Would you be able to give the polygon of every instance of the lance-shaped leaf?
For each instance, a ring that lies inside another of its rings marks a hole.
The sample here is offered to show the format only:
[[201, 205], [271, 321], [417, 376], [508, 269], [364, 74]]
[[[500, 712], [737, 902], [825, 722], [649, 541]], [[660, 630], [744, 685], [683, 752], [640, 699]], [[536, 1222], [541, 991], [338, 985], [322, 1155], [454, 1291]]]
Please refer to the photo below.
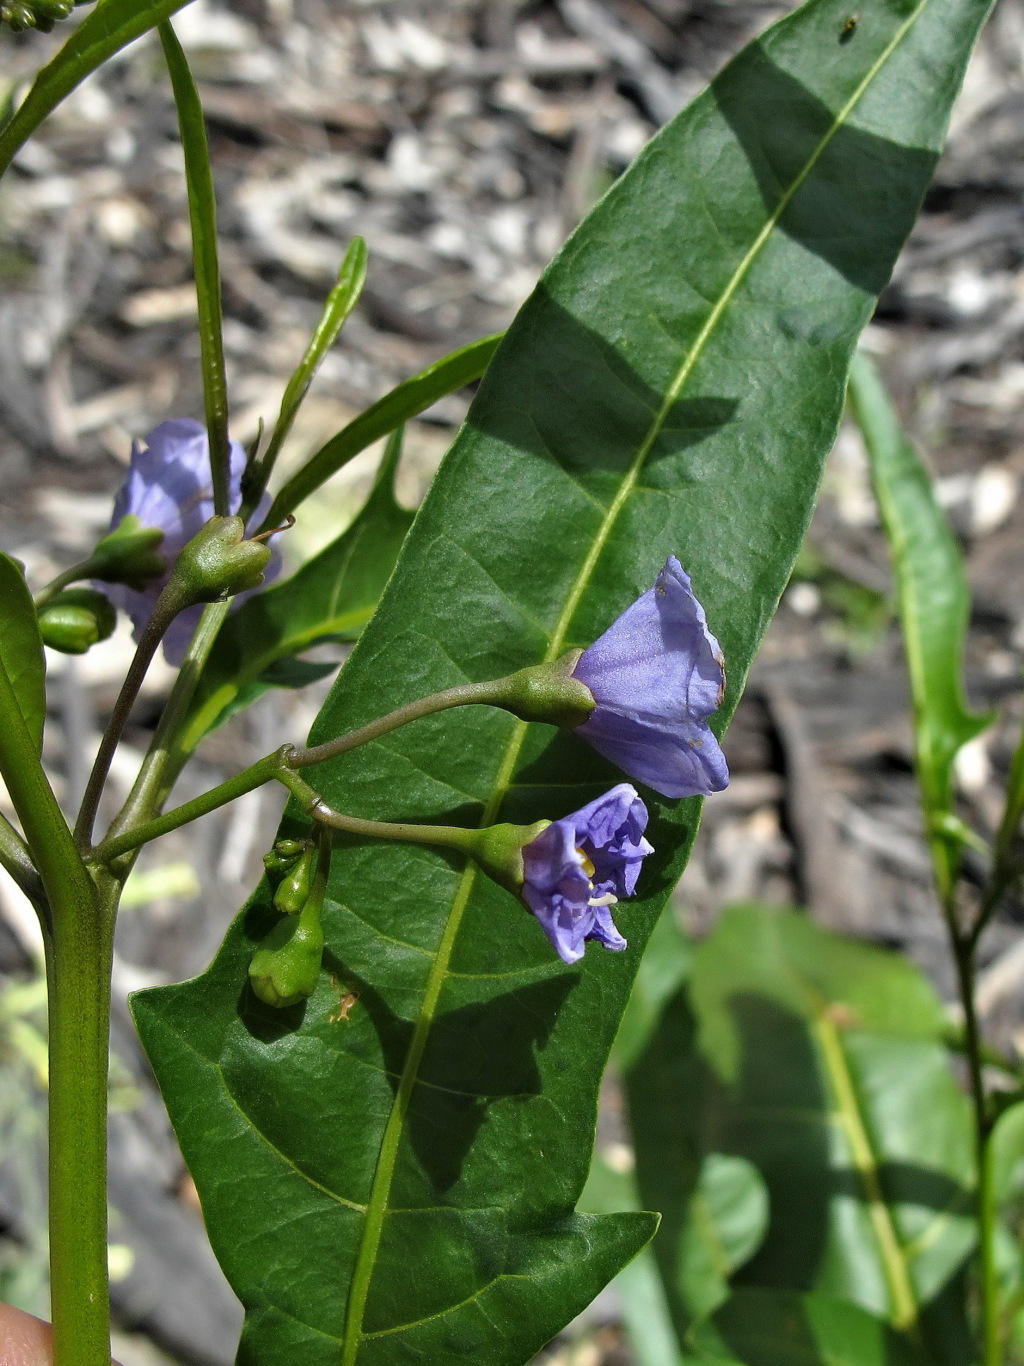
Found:
[[105, 0], [77, 27], [57, 54], [38, 74], [24, 101], [0, 132], [0, 175], [7, 169], [14, 155], [58, 104], [90, 74], [117, 52], [184, 6], [190, 0]]
[[[838, 428], [850, 352], [919, 207], [985, 0], [880, 0], [847, 42], [837, 0], [815, 0], [761, 37], [656, 138], [574, 234], [510, 329], [413, 527], [378, 612], [358, 643], [313, 731], [320, 741], [436, 688], [499, 675], [593, 640], [653, 579], [670, 552], [684, 561], [730, 664], [727, 720], [806, 530], [822, 463]], [[589, 954], [571, 969], [554, 958], [540, 926], [513, 897], [453, 858], [403, 846], [338, 841], [325, 917], [325, 976], [304, 1009], [289, 1015], [258, 1007], [244, 991], [248, 961], [272, 914], [262, 889], [236, 923], [210, 971], [195, 982], [139, 996], [136, 1016], [204, 1203], [209, 1234], [248, 1312], [241, 1360], [339, 1366], [522, 1362], [645, 1242], [653, 1221], [635, 1213], [580, 1224], [572, 1212], [588, 1172], [599, 1081], [647, 934], [683, 865], [700, 806], [651, 801], [653, 844], [637, 897], [617, 912], [630, 951]], [[308, 774], [334, 807], [361, 815], [481, 822], [559, 817], [618, 777], [576, 738], [484, 708], [467, 708], [420, 722]]]
[[970, 602], [961, 551], [934, 493], [928, 471], [901, 429], [899, 419], [872, 362], [862, 353], [855, 356], [850, 375], [851, 406], [865, 438], [875, 491], [892, 553], [914, 710], [916, 763], [924, 810], [938, 863], [941, 891], [952, 887], [957, 845], [942, 836], [943, 820], [953, 813], [953, 762], [959, 749], [992, 722], [993, 715], [976, 715], [967, 708], [963, 684], [963, 661]]
[[183, 747], [191, 751], [204, 735], [273, 686], [301, 686], [324, 673], [319, 665], [306, 665], [316, 673], [295, 679], [294, 667], [283, 675], [274, 669], [322, 640], [354, 640], [373, 614], [414, 516], [394, 499], [394, 479], [401, 450], [401, 433], [390, 440], [368, 500], [347, 530], [286, 581], [252, 597], [227, 619], [201, 676], [183, 734]]
[[181, 45], [169, 20], [158, 27], [177, 108], [180, 136], [183, 150], [197, 300], [200, 349], [206, 422], [208, 431], [214, 509], [217, 514], [225, 517], [237, 511], [230, 501], [230, 458], [228, 428], [228, 409], [223, 338], [221, 285], [217, 247], [216, 203], [204, 114], [197, 88]]
[[712, 936], [696, 949], [689, 988], [666, 1007], [660, 1028], [627, 1077], [641, 1198], [664, 1212], [655, 1247], [680, 1337], [685, 1341], [695, 1308], [686, 1256], [697, 1176], [705, 1150], [744, 1158], [755, 1165], [768, 1185], [770, 1221], [761, 1247], [738, 1275], [742, 1283], [818, 1291], [854, 1302], [898, 1327], [939, 1341], [938, 1362], [969, 1360], [970, 1347], [943, 1297], [973, 1247], [973, 1145], [968, 1101], [954, 1081], [942, 1043], [946, 1019], [940, 1002], [917, 969], [900, 957], [826, 932], [801, 913], [744, 905], [727, 911]]
[[36, 611], [22, 570], [16, 562], [0, 552], [0, 666], [6, 671], [27, 729], [41, 754], [46, 705], [45, 688], [45, 660]]

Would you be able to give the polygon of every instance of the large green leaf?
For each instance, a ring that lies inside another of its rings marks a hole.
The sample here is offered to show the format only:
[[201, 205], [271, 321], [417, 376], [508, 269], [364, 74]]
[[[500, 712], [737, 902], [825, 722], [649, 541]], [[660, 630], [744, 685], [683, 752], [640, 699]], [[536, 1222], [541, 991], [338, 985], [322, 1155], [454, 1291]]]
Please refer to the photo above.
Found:
[[60, 102], [90, 74], [117, 52], [184, 6], [190, 0], [104, 0], [75, 30], [54, 58], [40, 70], [27, 96], [0, 132], [0, 175], [6, 170], [17, 151]]
[[[730, 664], [729, 716], [809, 521], [821, 464], [838, 428], [850, 352], [917, 212], [985, 0], [887, 0], [842, 43], [846, 10], [834, 0], [814, 0], [746, 50], [691, 107], [665, 128], [571, 238], [508, 333], [409, 536], [387, 591], [314, 729], [318, 741], [433, 689], [502, 673], [592, 640], [653, 578], [669, 552], [686, 563]], [[302, 1359], [311, 1366], [522, 1361], [650, 1237], [652, 1220], [629, 1213], [579, 1225], [571, 1214], [588, 1171], [599, 1079], [648, 933], [684, 862], [700, 807], [651, 801], [654, 845], [638, 898], [619, 912], [631, 949], [568, 968], [553, 957], [540, 927], [510, 895], [452, 858], [415, 848], [338, 842], [325, 914], [329, 972], [304, 1010], [274, 1014], [245, 993], [247, 962], [271, 920], [266, 891], [258, 891], [203, 978], [139, 996], [136, 1016], [202, 1197], [211, 1238], [248, 1312], [241, 1358], [251, 1366]], [[364, 815], [491, 822], [561, 815], [617, 777], [575, 738], [483, 708], [469, 708], [411, 726], [310, 775], [334, 807]], [[336, 991], [359, 998], [340, 1019]]]
[[400, 433], [390, 442], [366, 505], [347, 529], [288, 580], [252, 597], [228, 618], [200, 678], [184, 733], [184, 747], [191, 751], [206, 733], [273, 686], [294, 686], [311, 681], [309, 676], [292, 681], [273, 669], [323, 639], [354, 640], [374, 612], [414, 515], [399, 505], [394, 497], [394, 478], [401, 450]]
[[28, 731], [41, 754], [46, 705], [45, 688], [45, 661], [36, 612], [21, 567], [8, 556], [0, 553], [0, 665], [7, 673]]
[[856, 355], [850, 373], [850, 403], [866, 440], [875, 491], [892, 552], [914, 709], [917, 770], [926, 817], [939, 859], [941, 891], [952, 888], [955, 854], [942, 837], [943, 821], [950, 821], [953, 803], [953, 764], [958, 750], [993, 721], [994, 714], [976, 716], [966, 706], [963, 684], [963, 661], [970, 602], [962, 554], [934, 492], [926, 466], [904, 435], [897, 414], [872, 363], [865, 354]]
[[939, 1359], [955, 1362], [964, 1345], [950, 1320], [931, 1326], [949, 1307], [939, 1301], [975, 1243], [971, 1198], [973, 1147], [968, 1101], [955, 1084], [941, 1040], [945, 1022], [941, 1004], [916, 968], [895, 955], [836, 937], [798, 913], [743, 905], [727, 911], [714, 934], [696, 950], [689, 990], [667, 1006], [659, 1032], [629, 1075], [629, 1096], [641, 1198], [664, 1212], [663, 1227], [655, 1244], [682, 1337], [694, 1312], [679, 1290], [685, 1214], [703, 1151], [730, 1153], [755, 1163], [768, 1185], [771, 1216], [766, 1238], [738, 1276], [743, 1283], [816, 1291], [851, 1301], [905, 1329], [921, 1326], [928, 1337], [948, 1339]]

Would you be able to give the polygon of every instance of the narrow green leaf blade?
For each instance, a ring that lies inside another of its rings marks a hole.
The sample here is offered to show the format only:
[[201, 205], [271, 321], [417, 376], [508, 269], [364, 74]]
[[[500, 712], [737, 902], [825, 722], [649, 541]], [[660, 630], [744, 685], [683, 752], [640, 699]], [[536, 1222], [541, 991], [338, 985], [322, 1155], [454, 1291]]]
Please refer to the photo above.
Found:
[[184, 159], [198, 309], [199, 334], [206, 420], [208, 430], [214, 507], [217, 514], [225, 517], [237, 509], [231, 507], [227, 393], [223, 341], [221, 286], [218, 257], [215, 195], [204, 113], [185, 54], [168, 20], [160, 24], [159, 32], [176, 104]]
[[483, 375], [504, 334], [494, 334], [464, 346], [411, 377], [368, 408], [321, 448], [279, 491], [263, 524], [264, 528], [276, 525], [357, 454], [431, 406], [440, 399], [475, 381]]
[[27, 729], [41, 754], [46, 705], [45, 688], [45, 660], [35, 607], [20, 566], [7, 555], [0, 553], [0, 667], [5, 668]]
[[[386, 593], [313, 730], [320, 741], [438, 687], [495, 676], [589, 642], [652, 580], [670, 552], [683, 559], [729, 660], [731, 688], [719, 725], [730, 713], [807, 527], [819, 473], [841, 417], [849, 355], [917, 210], [984, 6], [979, 0], [881, 0], [851, 42], [839, 43], [847, 12], [833, 0], [814, 0], [749, 47], [688, 110], [666, 127], [572, 237], [510, 329], [408, 538]], [[631, 948], [565, 967], [521, 904], [456, 860], [420, 849], [338, 841], [325, 913], [326, 976], [299, 1015], [267, 1017], [244, 994], [248, 962], [271, 917], [266, 889], [258, 892], [203, 978], [139, 996], [136, 1016], [205, 1204], [209, 1232], [250, 1315], [245, 1353], [261, 1365], [303, 1352], [309, 1366], [398, 1366], [423, 1359], [428, 1322], [432, 1363], [519, 1363], [557, 1317], [567, 1322], [595, 1282], [562, 1234], [588, 1174], [599, 1082], [644, 944], [685, 861], [700, 805], [651, 799], [653, 845], [638, 897], [618, 912]], [[421, 721], [309, 774], [335, 808], [378, 818], [528, 821], [573, 810], [619, 777], [574, 738], [482, 707]], [[518, 1249], [534, 1243], [565, 1260], [556, 1296], [539, 1319], [536, 1276], [512, 1279], [505, 1229]], [[591, 1227], [588, 1268], [622, 1266], [650, 1235], [649, 1219]], [[260, 1151], [260, 1206], [240, 1217], [239, 1176]]]
[[365, 241], [357, 235], [350, 244], [340, 266], [337, 282], [330, 292], [305, 353], [285, 389], [274, 430], [266, 452], [258, 464], [254, 478], [243, 480], [243, 491], [250, 505], [255, 506], [267, 485], [281, 447], [290, 431], [302, 402], [317, 371], [327, 353], [336, 342], [345, 323], [355, 307], [365, 285], [368, 257]]
[[72, 34], [56, 56], [38, 74], [27, 96], [0, 134], [0, 175], [6, 170], [15, 154], [57, 105], [90, 74], [117, 52], [184, 6], [190, 0], [103, 0]]
[[191, 751], [203, 736], [276, 683], [267, 670], [326, 638], [354, 640], [374, 612], [415, 514], [399, 506], [394, 495], [394, 478], [401, 450], [400, 434], [389, 445], [366, 504], [346, 531], [289, 579], [251, 598], [226, 620], [200, 679], [183, 734], [183, 746]]
[[865, 438], [876, 495], [892, 552], [914, 708], [917, 764], [925, 812], [931, 826], [953, 808], [953, 762], [959, 749], [993, 721], [992, 715], [975, 715], [966, 706], [963, 684], [964, 651], [970, 603], [962, 554], [933, 490], [928, 471], [901, 429], [900, 421], [872, 361], [861, 352], [854, 359], [850, 374], [851, 407]]

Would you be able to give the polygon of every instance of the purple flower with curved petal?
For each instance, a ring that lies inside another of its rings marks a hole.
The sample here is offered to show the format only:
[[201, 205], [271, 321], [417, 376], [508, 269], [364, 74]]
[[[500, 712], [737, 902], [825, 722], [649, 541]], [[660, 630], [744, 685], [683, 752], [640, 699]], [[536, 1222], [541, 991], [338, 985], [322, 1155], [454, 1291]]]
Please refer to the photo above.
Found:
[[571, 814], [551, 823], [522, 850], [524, 877], [522, 895], [562, 960], [571, 965], [584, 955], [586, 940], [596, 939], [608, 950], [621, 951], [628, 945], [614, 924], [610, 908], [620, 899], [633, 894], [643, 858], [654, 850], [643, 835], [649, 818], [646, 807], [631, 784], [623, 783]]
[[675, 556], [669, 556], [653, 587], [636, 600], [580, 658], [571, 673], [589, 689], [598, 705], [575, 732], [628, 774], [666, 796], [676, 798], [721, 791], [730, 781], [725, 756], [705, 719], [720, 707], [725, 687], [724, 659], [719, 644], [708, 628], [704, 610], [693, 593], [688, 576]]
[[[132, 513], [146, 526], [158, 528], [165, 536], [158, 549], [168, 565], [165, 575], [152, 580], [140, 591], [121, 584], [99, 583], [95, 585], [132, 618], [136, 643], [170, 574], [170, 568], [182, 548], [214, 514], [207, 428], [193, 419], [177, 418], [165, 420], [133, 445], [129, 471], [115, 501], [110, 531]], [[201, 603], [178, 614], [163, 639], [164, 655], [173, 666], [181, 663], [204, 607]], [[241, 500], [240, 484], [246, 461], [245, 451], [238, 442], [230, 442], [229, 489], [232, 508], [237, 508]], [[266, 494], [250, 520], [250, 528], [259, 524], [270, 505]], [[280, 570], [280, 555], [275, 553], [263, 577], [269, 582]], [[234, 599], [235, 606], [250, 594], [242, 593]]]

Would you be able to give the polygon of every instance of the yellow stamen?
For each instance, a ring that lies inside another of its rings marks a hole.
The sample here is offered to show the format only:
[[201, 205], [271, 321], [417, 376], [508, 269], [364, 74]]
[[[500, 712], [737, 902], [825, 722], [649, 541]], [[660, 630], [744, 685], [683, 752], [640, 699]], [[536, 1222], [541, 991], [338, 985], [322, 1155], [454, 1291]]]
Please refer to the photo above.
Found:
[[582, 848], [577, 847], [576, 851], [580, 856], [582, 863], [582, 867], [588, 878], [593, 878], [596, 870], [593, 863], [583, 850]]

